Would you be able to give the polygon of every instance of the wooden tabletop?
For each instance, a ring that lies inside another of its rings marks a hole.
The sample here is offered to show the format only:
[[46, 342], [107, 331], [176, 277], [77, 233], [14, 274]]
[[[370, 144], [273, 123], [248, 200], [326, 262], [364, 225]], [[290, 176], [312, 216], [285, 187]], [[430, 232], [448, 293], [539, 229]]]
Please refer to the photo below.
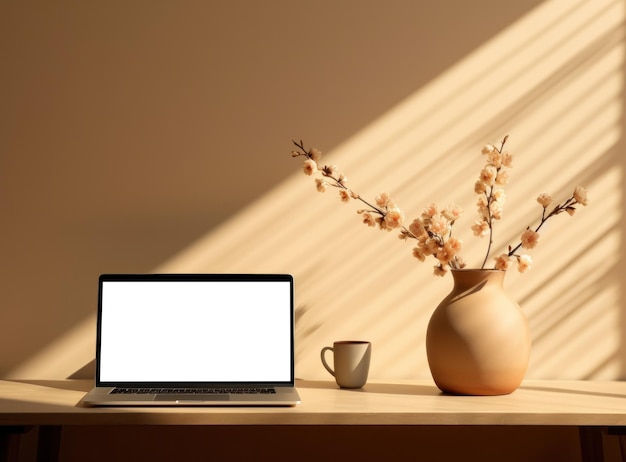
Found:
[[626, 382], [570, 381], [525, 381], [519, 389], [510, 395], [485, 397], [443, 395], [430, 380], [406, 381], [371, 381], [361, 390], [342, 390], [331, 381], [297, 380], [297, 386], [303, 402], [295, 407], [252, 407], [230, 408], [225, 407], [89, 408], [81, 405], [81, 399], [92, 386], [92, 381], [67, 380], [63, 381], [22, 381], [0, 380], [0, 425], [274, 425], [538, 425], [575, 426], [626, 426]]

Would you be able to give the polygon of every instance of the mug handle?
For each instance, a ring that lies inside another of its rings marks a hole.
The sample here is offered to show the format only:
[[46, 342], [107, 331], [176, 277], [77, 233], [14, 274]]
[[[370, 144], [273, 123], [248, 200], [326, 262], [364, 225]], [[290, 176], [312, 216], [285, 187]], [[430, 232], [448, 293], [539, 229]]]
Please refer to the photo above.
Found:
[[325, 355], [326, 351], [333, 351], [334, 354], [334, 349], [331, 347], [327, 346], [321, 349], [321, 360], [323, 365], [329, 373], [333, 376], [335, 376], [335, 373], [326, 362]]

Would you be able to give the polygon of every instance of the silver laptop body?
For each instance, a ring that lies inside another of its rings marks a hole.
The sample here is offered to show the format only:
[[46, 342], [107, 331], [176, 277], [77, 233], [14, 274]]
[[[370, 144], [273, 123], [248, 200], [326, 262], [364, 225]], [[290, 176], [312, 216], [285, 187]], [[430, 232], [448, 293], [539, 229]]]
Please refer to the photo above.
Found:
[[90, 406], [138, 406], [267, 405], [293, 406], [301, 402], [294, 385], [294, 281], [290, 274], [106, 274], [99, 277], [96, 357], [96, 386], [83, 399], [83, 404]]

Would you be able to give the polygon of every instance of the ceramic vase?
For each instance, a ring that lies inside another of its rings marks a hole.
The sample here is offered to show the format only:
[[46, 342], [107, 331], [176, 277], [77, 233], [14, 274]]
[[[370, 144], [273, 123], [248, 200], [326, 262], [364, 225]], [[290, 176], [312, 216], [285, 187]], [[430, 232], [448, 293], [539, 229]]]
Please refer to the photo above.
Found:
[[528, 366], [531, 344], [527, 320], [519, 305], [507, 293], [503, 285], [505, 272], [497, 270], [463, 269], [452, 271], [454, 283], [453, 289], [435, 310], [428, 325], [426, 343], [428, 361], [432, 376], [439, 389], [446, 393], [469, 395], [494, 395], [509, 394], [518, 388], [525, 375]]

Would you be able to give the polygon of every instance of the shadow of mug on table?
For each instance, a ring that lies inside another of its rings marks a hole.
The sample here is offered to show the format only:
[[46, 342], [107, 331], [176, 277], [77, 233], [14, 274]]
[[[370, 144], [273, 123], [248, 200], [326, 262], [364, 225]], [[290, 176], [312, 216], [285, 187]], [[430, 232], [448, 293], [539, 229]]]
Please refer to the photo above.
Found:
[[[371, 353], [371, 342], [365, 341], [334, 341], [333, 347], [325, 346], [320, 352], [322, 364], [330, 374], [334, 376], [337, 384], [342, 388], [350, 388], [354, 389], [363, 387], [367, 381], [370, 363]], [[334, 358], [334, 369], [329, 366], [324, 355], [328, 351], [332, 351]]]

